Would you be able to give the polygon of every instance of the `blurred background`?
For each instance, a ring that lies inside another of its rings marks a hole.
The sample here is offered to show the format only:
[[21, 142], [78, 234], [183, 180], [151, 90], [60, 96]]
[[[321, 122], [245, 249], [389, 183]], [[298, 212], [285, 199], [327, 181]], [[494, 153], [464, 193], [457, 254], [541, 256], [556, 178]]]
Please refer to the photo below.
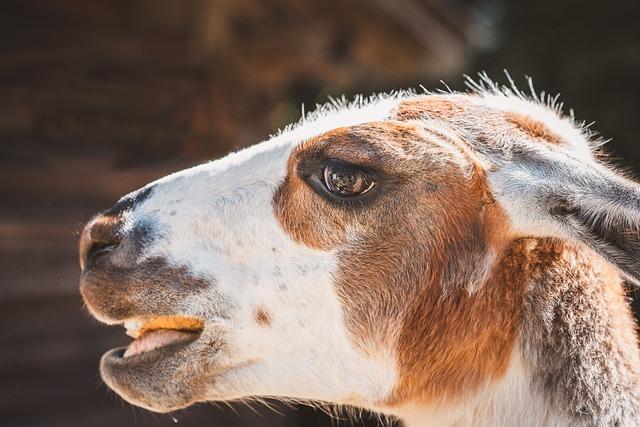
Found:
[[[501, 70], [506, 67], [523, 88], [525, 73], [533, 77], [536, 87], [557, 94], [583, 119], [612, 141], [607, 147], [618, 163], [636, 172], [640, 170], [640, 27], [640, 5], [636, 1], [536, 0], [135, 0], [107, 1], [59, 0], [4, 0], [0, 6], [0, 322], [0, 426], [205, 426], [322, 426], [350, 424], [305, 407], [275, 406], [280, 414], [258, 405], [200, 406], [170, 415], [154, 415], [123, 403], [100, 382], [97, 361], [106, 349], [129, 342], [121, 329], [101, 326], [84, 312], [77, 288], [79, 269], [75, 249], [82, 224], [96, 212], [112, 205], [119, 197], [153, 179], [259, 141], [300, 116], [301, 104], [308, 110], [334, 96], [416, 87], [442, 88], [441, 79], [455, 89], [463, 89], [462, 74], [486, 70], [492, 78], [505, 81]], [[378, 425], [376, 419], [366, 415], [352, 424]]]

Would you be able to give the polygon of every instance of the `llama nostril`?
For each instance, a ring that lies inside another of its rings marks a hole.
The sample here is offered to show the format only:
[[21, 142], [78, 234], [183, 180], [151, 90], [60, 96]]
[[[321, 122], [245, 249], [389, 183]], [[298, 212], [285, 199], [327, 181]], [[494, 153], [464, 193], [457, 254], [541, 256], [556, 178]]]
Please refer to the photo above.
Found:
[[[87, 223], [81, 234], [79, 246], [79, 257], [81, 270], [93, 266], [100, 269], [95, 263], [110, 255], [118, 248], [122, 246], [121, 254], [125, 252], [132, 254], [138, 253], [144, 243], [148, 241], [151, 229], [144, 220], [138, 220], [132, 223], [131, 229], [125, 232], [122, 228], [126, 218], [132, 219], [134, 208], [146, 199], [153, 190], [153, 185], [124, 197], [109, 210], [97, 215]], [[120, 262], [127, 262], [129, 257], [121, 256], [114, 258], [119, 258]]]
[[82, 270], [94, 264], [99, 259], [110, 253], [122, 243], [121, 224], [121, 218], [112, 218], [102, 215], [98, 215], [87, 224], [84, 228], [81, 235], [79, 244], [80, 266]]
[[89, 248], [86, 255], [86, 260], [87, 264], [91, 264], [96, 262], [100, 258], [106, 255], [115, 249], [119, 246], [119, 242], [93, 242]]

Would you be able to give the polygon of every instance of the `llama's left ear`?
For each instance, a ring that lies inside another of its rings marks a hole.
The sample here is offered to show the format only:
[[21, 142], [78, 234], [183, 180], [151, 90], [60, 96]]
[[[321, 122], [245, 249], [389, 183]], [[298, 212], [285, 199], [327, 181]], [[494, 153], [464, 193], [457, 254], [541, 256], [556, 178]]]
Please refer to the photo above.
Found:
[[569, 238], [586, 244], [613, 264], [633, 281], [640, 285], [640, 186], [592, 159], [579, 159], [559, 150], [531, 149], [512, 153], [512, 157], [497, 164], [495, 170], [489, 174], [489, 180], [495, 197], [506, 210], [511, 220], [515, 232], [524, 236]]

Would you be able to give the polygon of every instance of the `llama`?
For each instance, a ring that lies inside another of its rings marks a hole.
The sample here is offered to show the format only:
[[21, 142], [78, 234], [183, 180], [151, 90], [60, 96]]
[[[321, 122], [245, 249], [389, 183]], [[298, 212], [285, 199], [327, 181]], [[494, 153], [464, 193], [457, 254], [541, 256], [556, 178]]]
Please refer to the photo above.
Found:
[[468, 92], [415, 93], [402, 92], [324, 106], [264, 142], [208, 163], [170, 175], [131, 193], [87, 224], [80, 239], [81, 293], [90, 312], [103, 323], [123, 325], [135, 341], [127, 348], [112, 349], [100, 359], [102, 379], [125, 400], [153, 411], [168, 412], [197, 402], [265, 398], [355, 406], [398, 418], [408, 426], [471, 426], [640, 425], [640, 367], [635, 325], [623, 289], [624, 281], [640, 281], [640, 187], [601, 161], [598, 142], [585, 126], [562, 114], [554, 98], [495, 84], [484, 75]]

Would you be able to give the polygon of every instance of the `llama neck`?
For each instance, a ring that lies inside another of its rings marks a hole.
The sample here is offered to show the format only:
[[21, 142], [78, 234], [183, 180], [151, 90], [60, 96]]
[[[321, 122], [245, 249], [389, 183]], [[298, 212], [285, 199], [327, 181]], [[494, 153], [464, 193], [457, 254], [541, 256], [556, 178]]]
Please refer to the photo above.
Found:
[[471, 396], [466, 396], [461, 404], [437, 404], [430, 406], [407, 406], [397, 413], [398, 417], [402, 420], [405, 427], [449, 426], [464, 427], [479, 427], [563, 425], [562, 417], [546, 404], [542, 393], [535, 389], [527, 372], [526, 364], [521, 356], [522, 352], [518, 349], [514, 351], [509, 369], [503, 377], [477, 391]]
[[552, 410], [574, 425], [640, 425], [640, 362], [635, 322], [631, 314], [620, 277], [612, 266], [585, 248], [559, 243], [546, 242], [540, 246], [548, 253], [547, 261], [541, 264], [540, 275], [525, 296], [522, 336], [523, 340], [522, 353], [528, 366], [533, 387], [540, 392]]
[[427, 406], [407, 406], [396, 412], [407, 427], [451, 425], [459, 426], [544, 425], [640, 425], [640, 367], [634, 321], [630, 314], [620, 278], [611, 266], [583, 247], [578, 248], [562, 243], [542, 240], [532, 241], [530, 261], [535, 263], [524, 297], [520, 337], [513, 351], [509, 367], [504, 375], [461, 399], [459, 404], [447, 404]]

